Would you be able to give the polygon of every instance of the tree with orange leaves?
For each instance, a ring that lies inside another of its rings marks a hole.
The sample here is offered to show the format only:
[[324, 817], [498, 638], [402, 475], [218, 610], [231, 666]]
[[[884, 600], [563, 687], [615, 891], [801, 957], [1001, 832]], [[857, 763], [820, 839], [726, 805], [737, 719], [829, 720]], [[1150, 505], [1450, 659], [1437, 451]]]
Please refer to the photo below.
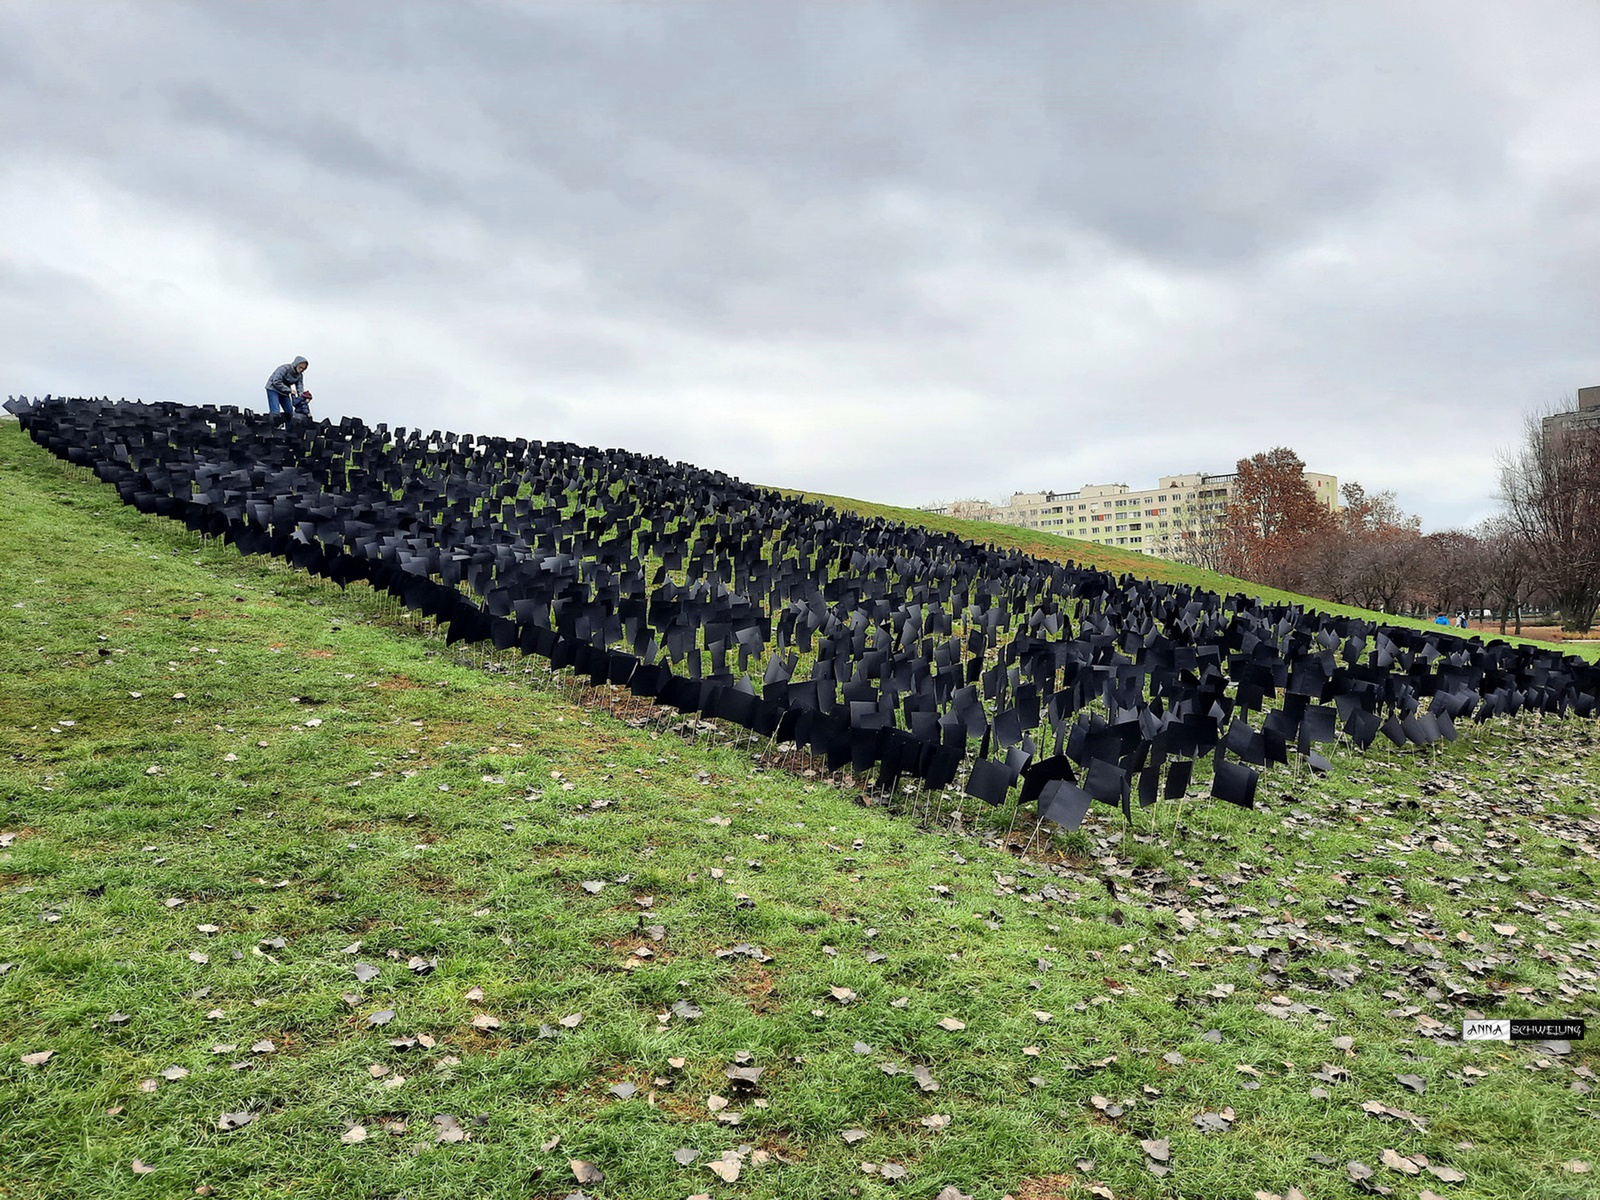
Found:
[[1225, 569], [1232, 574], [1274, 587], [1293, 588], [1298, 584], [1309, 545], [1333, 526], [1334, 517], [1304, 478], [1305, 463], [1292, 449], [1280, 447], [1236, 462], [1236, 479], [1228, 507], [1225, 528]]

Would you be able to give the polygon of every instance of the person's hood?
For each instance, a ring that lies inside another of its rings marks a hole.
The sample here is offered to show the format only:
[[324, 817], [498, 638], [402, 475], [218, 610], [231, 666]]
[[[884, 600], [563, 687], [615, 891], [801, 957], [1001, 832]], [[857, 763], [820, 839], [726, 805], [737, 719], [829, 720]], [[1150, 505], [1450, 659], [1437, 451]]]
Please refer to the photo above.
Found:
[[294, 358], [292, 365], [297, 371], [302, 369], [308, 365], [308, 360], [303, 356]]

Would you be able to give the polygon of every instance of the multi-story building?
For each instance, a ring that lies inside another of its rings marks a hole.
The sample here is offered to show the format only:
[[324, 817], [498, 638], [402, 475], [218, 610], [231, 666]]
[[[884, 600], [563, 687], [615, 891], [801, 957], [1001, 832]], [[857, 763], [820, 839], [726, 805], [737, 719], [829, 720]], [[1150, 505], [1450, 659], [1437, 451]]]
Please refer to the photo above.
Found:
[[1578, 409], [1554, 414], [1544, 419], [1543, 427], [1546, 434], [1556, 431], [1567, 431], [1600, 429], [1600, 385], [1577, 389]]
[[[1073, 492], [1014, 493], [1008, 505], [992, 507], [988, 519], [1157, 556], [1182, 560], [1197, 558], [1197, 543], [1222, 524], [1238, 475], [1193, 473], [1160, 477], [1156, 486], [1135, 490], [1123, 483], [1087, 485]], [[1320, 502], [1338, 512], [1337, 477], [1305, 471], [1304, 478]]]

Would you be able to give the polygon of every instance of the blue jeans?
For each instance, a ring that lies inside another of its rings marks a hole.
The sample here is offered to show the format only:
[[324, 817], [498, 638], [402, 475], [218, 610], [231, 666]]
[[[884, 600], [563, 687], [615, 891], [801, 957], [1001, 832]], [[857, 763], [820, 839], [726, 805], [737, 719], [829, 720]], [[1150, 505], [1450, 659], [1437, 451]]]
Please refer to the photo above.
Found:
[[293, 414], [291, 397], [281, 395], [272, 388], [267, 388], [266, 391], [270, 413], [277, 414], [281, 412], [292, 419]]

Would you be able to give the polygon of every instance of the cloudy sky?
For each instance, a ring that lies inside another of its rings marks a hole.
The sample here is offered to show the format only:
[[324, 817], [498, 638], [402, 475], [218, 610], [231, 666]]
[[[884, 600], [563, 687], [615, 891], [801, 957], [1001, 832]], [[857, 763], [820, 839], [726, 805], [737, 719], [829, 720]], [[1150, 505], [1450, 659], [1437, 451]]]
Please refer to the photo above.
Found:
[[5, 0], [0, 18], [0, 392], [105, 394], [262, 406], [264, 377], [292, 355], [307, 355], [321, 414], [628, 447], [776, 484], [905, 504], [1229, 467], [1240, 455], [1289, 444], [1314, 468], [1394, 491], [1431, 528], [1474, 521], [1494, 508], [1494, 452], [1515, 436], [1524, 411], [1600, 381], [1600, 4], [1530, 0], [1367, 3], [815, 3], [207, 2]]

